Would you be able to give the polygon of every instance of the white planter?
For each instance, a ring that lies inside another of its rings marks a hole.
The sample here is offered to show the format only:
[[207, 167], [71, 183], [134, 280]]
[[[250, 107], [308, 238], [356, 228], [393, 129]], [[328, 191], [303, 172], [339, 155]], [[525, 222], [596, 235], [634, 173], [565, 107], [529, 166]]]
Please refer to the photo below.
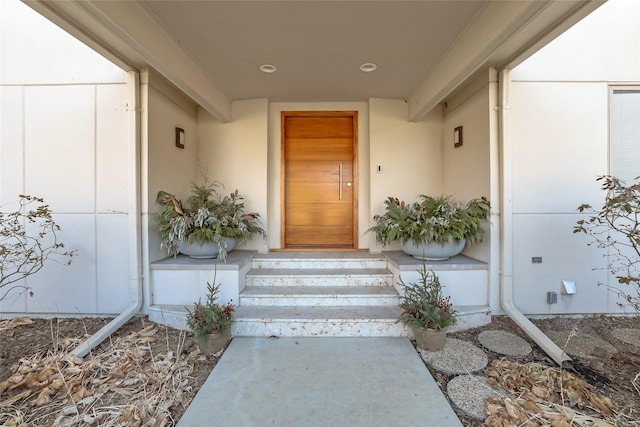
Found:
[[[209, 243], [201, 245], [197, 243], [189, 243], [182, 241], [179, 245], [179, 252], [192, 258], [197, 259], [218, 258], [219, 250], [217, 244], [213, 243]], [[234, 249], [237, 243], [237, 239], [233, 238], [225, 238], [227, 246], [226, 251], [229, 252]]]
[[410, 240], [405, 244], [401, 244], [401, 249], [406, 253], [414, 257], [414, 258], [435, 261], [446, 260], [453, 256], [458, 255], [464, 248], [466, 242], [464, 238], [459, 241], [455, 241], [451, 243], [440, 244], [436, 242], [415, 244], [414, 241]]

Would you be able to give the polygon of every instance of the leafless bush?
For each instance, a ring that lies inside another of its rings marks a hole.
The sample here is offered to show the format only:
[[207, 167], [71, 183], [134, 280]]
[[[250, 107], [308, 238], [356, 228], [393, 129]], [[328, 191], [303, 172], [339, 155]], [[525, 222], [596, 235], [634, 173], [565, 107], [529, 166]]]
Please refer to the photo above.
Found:
[[625, 301], [618, 304], [623, 307], [630, 307], [639, 315], [640, 313], [640, 182], [637, 177], [633, 183], [628, 183], [609, 175], [600, 177], [596, 180], [603, 182], [601, 188], [606, 191], [605, 201], [599, 211], [586, 204], [579, 206], [578, 211], [590, 215], [585, 219], [579, 220], [574, 228], [574, 233], [584, 233], [592, 239], [589, 245], [595, 245], [603, 250], [607, 258], [607, 267], [620, 284], [628, 287], [608, 287]]
[[28, 291], [32, 293], [27, 285], [18, 283], [25, 278], [36, 273], [42, 269], [47, 261], [52, 261], [69, 265], [72, 258], [77, 252], [65, 250], [64, 245], [58, 239], [57, 233], [61, 228], [54, 220], [49, 206], [45, 204], [42, 198], [20, 194], [16, 211], [6, 212], [0, 211], [0, 302], [13, 291], [20, 293]]

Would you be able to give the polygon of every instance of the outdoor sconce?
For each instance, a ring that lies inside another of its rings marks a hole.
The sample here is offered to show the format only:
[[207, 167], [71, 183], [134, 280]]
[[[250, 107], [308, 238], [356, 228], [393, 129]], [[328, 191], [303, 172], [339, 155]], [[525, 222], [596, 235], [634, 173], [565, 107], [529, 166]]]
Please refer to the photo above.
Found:
[[454, 148], [462, 147], [463, 143], [463, 128], [464, 127], [460, 126], [454, 129]]
[[185, 133], [184, 129], [176, 127], [175, 130], [175, 143], [176, 147], [183, 149], [185, 148]]

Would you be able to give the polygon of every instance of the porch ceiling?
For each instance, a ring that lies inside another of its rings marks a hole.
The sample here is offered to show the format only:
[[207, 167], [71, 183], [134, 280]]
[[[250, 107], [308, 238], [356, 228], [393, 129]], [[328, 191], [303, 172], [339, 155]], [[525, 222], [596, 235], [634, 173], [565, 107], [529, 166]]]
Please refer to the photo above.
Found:
[[[601, 0], [523, 1], [296, 1], [180, 1], [176, 0], [78, 1], [24, 0], [31, 6], [126, 69], [153, 68], [222, 121], [230, 120], [230, 101], [265, 97], [273, 101], [363, 101], [371, 97], [405, 99], [409, 104], [410, 120], [417, 120], [457, 89], [468, 83], [489, 67], [512, 67], [600, 5]], [[358, 67], [365, 62], [377, 63], [377, 71], [363, 74]], [[278, 71], [272, 74], [261, 73], [257, 67], [264, 63], [276, 65]]]

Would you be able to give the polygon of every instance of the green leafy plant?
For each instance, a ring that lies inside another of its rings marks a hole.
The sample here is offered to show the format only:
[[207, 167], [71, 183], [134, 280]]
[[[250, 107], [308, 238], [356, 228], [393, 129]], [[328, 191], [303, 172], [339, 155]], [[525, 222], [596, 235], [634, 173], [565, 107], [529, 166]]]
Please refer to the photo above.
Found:
[[48, 261], [69, 265], [73, 256], [77, 255], [76, 251], [65, 250], [64, 244], [58, 240], [57, 232], [61, 230], [60, 226], [54, 221], [52, 211], [42, 198], [26, 195], [20, 195], [17, 209], [10, 212], [0, 212], [0, 301], [7, 297], [10, 292], [21, 289], [20, 293], [30, 291], [28, 286], [17, 284], [21, 280], [40, 271]]
[[464, 239], [470, 244], [481, 242], [484, 235], [483, 224], [488, 221], [490, 213], [490, 202], [485, 198], [475, 198], [468, 202], [466, 206], [452, 200], [451, 196], [435, 196], [421, 195], [421, 202], [407, 203], [391, 196], [385, 202], [385, 214], [373, 216], [377, 224], [366, 231], [375, 233], [377, 242], [385, 246], [396, 240], [400, 240], [402, 244], [406, 244], [408, 240], [412, 240], [417, 244], [434, 242], [442, 244]]
[[637, 177], [633, 183], [629, 183], [609, 175], [597, 177], [601, 184], [601, 189], [606, 192], [604, 203], [601, 208], [596, 210], [590, 204], [583, 204], [578, 207], [577, 211], [590, 215], [585, 219], [578, 220], [572, 232], [585, 234], [592, 239], [587, 245], [594, 245], [606, 252], [603, 256], [607, 257], [607, 268], [620, 284], [628, 286], [629, 288], [607, 287], [618, 295], [626, 302], [618, 304], [622, 307], [629, 306], [640, 315], [640, 183]]
[[443, 297], [443, 288], [437, 275], [431, 270], [427, 270], [425, 263], [418, 271], [420, 275], [420, 279], [418, 283], [412, 282], [406, 285], [401, 277], [399, 283], [404, 289], [404, 296], [402, 297], [400, 306], [403, 311], [398, 320], [410, 327], [417, 329], [429, 329], [440, 330], [445, 329], [456, 323], [456, 313], [450, 300], [450, 296]]
[[158, 192], [156, 202], [163, 207], [155, 216], [155, 220], [160, 230], [162, 241], [161, 245], [172, 255], [177, 255], [180, 242], [196, 243], [200, 244], [213, 243], [218, 246], [220, 260], [226, 260], [227, 249], [225, 238], [236, 238], [240, 243], [250, 240], [254, 234], [266, 235], [259, 222], [259, 214], [254, 212], [246, 213], [243, 198], [236, 190], [227, 196], [221, 196], [217, 191], [217, 187], [224, 187], [218, 180], [210, 183], [206, 182], [202, 185], [193, 184], [191, 196], [187, 200], [186, 206], [174, 195], [165, 191]]
[[206, 302], [203, 303], [200, 298], [194, 305], [193, 310], [186, 309], [188, 312], [186, 320], [188, 326], [194, 334], [196, 340], [201, 343], [205, 342], [210, 334], [224, 334], [230, 329], [234, 307], [231, 303], [220, 305], [217, 301], [217, 297], [219, 292], [220, 284], [215, 284], [215, 274], [213, 284], [208, 282], [207, 287], [208, 292], [206, 296]]

